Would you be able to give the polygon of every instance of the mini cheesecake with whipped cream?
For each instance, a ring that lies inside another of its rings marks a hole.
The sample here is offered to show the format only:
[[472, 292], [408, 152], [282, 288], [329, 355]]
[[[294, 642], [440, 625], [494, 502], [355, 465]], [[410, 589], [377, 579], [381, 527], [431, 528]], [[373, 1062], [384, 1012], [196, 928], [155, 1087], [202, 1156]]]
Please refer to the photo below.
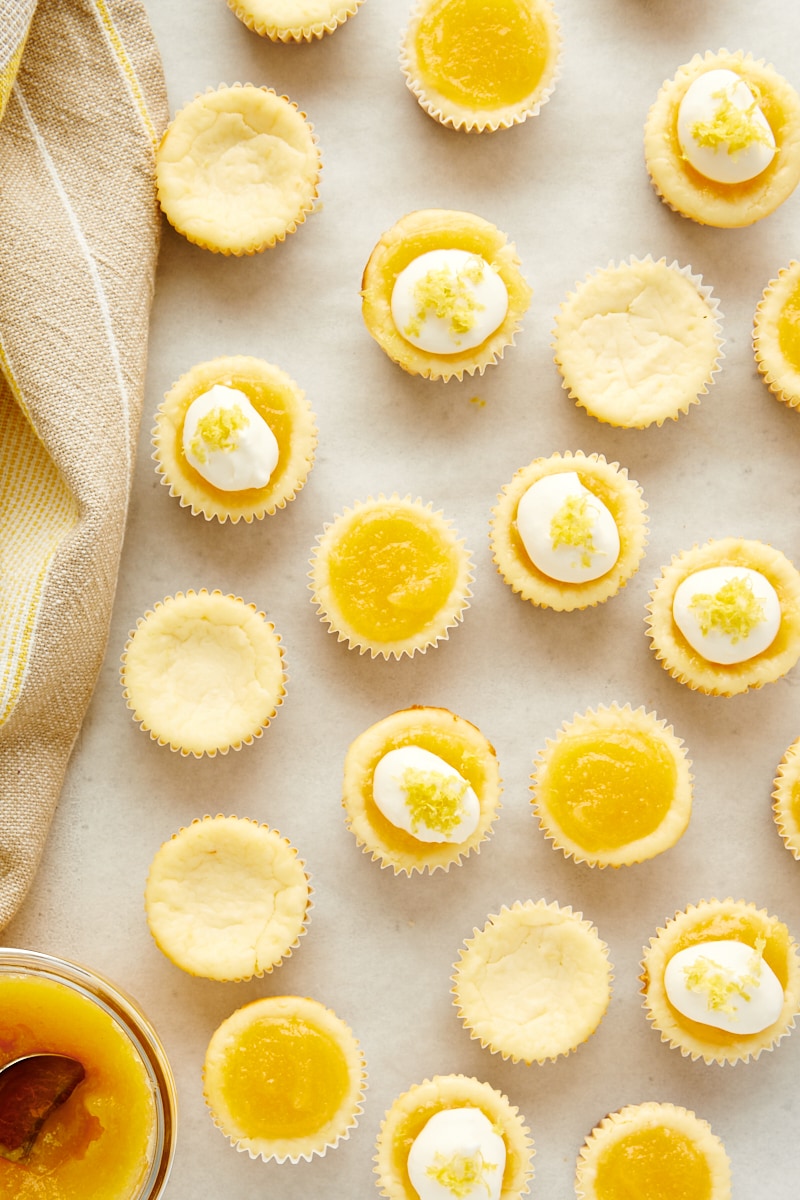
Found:
[[533, 1144], [522, 1117], [504, 1094], [476, 1078], [455, 1074], [434, 1076], [414, 1085], [395, 1099], [382, 1122], [376, 1145], [376, 1172], [380, 1194], [392, 1200], [517, 1200], [527, 1192], [532, 1173]]
[[784, 555], [767, 544], [753, 540], [729, 538], [712, 541], [673, 557], [653, 589], [648, 607], [648, 633], [656, 656], [677, 680], [706, 694], [731, 696], [763, 685], [784, 675], [800, 658], [800, 574]]
[[747, 53], [722, 50], [696, 56], [664, 84], [650, 111], [645, 126], [645, 159], [651, 180], [660, 197], [676, 211], [700, 223], [721, 227], [744, 227], [766, 216], [787, 198], [800, 181], [800, 95], [773, 67]]
[[647, 517], [640, 487], [619, 464], [609, 464], [601, 454], [566, 453], [538, 459], [519, 470], [501, 492], [491, 518], [491, 545], [500, 574], [515, 592], [536, 605], [567, 611], [600, 603], [618, 591], [636, 571], [645, 549]]
[[752, 904], [729, 898], [723, 901], [711, 900], [688, 906], [659, 928], [644, 951], [642, 980], [646, 1015], [664, 1040], [690, 1058], [719, 1063], [746, 1061], [775, 1046], [791, 1029], [800, 1007], [800, 961], [797, 944], [784, 923]]
[[448, 210], [430, 209], [409, 213], [381, 236], [366, 265], [362, 283], [362, 312], [367, 329], [390, 358], [409, 373], [442, 380], [483, 372], [486, 366], [496, 362], [508, 345], [512, 344], [530, 300], [531, 291], [522, 275], [516, 249], [496, 227], [475, 214]]
[[153, 439], [158, 473], [182, 505], [209, 519], [251, 522], [284, 507], [300, 491], [313, 465], [317, 435], [315, 419], [304, 393], [282, 369], [251, 356], [228, 356], [197, 364], [173, 385], [157, 411]]
[[500, 777], [495, 751], [485, 737], [473, 724], [444, 708], [417, 706], [394, 713], [369, 727], [354, 740], [347, 751], [344, 768], [343, 799], [347, 823], [363, 850], [398, 874], [447, 869], [479, 846], [489, 833], [500, 806]]

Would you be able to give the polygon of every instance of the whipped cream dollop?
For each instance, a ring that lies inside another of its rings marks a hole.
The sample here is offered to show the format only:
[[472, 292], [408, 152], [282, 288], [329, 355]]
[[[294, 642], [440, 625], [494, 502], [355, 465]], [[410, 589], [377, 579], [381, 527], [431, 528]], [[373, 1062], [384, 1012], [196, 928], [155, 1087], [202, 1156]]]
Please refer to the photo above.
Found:
[[688, 947], [676, 953], [669, 961], [665, 970], [664, 983], [669, 1001], [685, 1018], [735, 1034], [745, 1035], [760, 1032], [774, 1023], [782, 1011], [784, 1000], [783, 988], [772, 970], [762, 957], [763, 945], [754, 947], [735, 940], [707, 941]]
[[771, 583], [758, 571], [747, 567], [720, 566], [703, 569], [690, 575], [677, 587], [673, 601], [673, 617], [679, 629], [692, 648], [710, 662], [729, 665], [747, 661], [770, 647], [780, 627], [781, 613], [779, 598]]
[[617, 526], [608, 506], [583, 485], [576, 471], [566, 471], [540, 478], [528, 488], [518, 502], [516, 521], [518, 532], [529, 557], [536, 567], [551, 579], [562, 582], [578, 583], [600, 578], [614, 566], [620, 553], [620, 539]]
[[707, 179], [723, 183], [739, 183], [755, 178], [771, 163], [776, 151], [774, 134], [758, 103], [758, 99], [742, 77], [729, 69], [714, 69], [703, 74], [693, 81], [680, 103], [677, 121], [677, 135], [683, 154], [690, 164]]
[[453, 354], [480, 346], [502, 323], [508, 310], [508, 293], [503, 279], [481, 256], [461, 249], [443, 249], [426, 252], [414, 259], [396, 278], [391, 297], [391, 310], [395, 326], [407, 341], [426, 352], [438, 354]]
[[469, 1107], [440, 1110], [431, 1117], [412, 1144], [407, 1161], [408, 1174], [413, 1186], [421, 1200], [499, 1200], [506, 1157], [504, 1141], [482, 1110]]
[[373, 798], [377, 807], [390, 822], [422, 842], [463, 842], [476, 830], [479, 821], [480, 805], [476, 794], [465, 778], [450, 764], [434, 753], [414, 744], [389, 751], [376, 765], [373, 776]]
[[237, 491], [266, 486], [278, 462], [279, 446], [274, 434], [267, 423], [241, 390], [216, 383], [195, 399], [188, 408], [184, 420], [182, 441], [185, 458], [209, 484], [223, 491]]

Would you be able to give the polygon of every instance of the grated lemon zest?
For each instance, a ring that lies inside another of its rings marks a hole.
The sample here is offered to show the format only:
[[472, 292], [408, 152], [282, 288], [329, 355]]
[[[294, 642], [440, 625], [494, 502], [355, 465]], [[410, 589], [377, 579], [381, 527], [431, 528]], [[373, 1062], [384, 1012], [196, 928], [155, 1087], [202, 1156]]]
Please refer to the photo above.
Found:
[[732, 577], [715, 593], [697, 593], [692, 596], [689, 607], [696, 613], [701, 633], [705, 636], [713, 629], [729, 637], [733, 645], [750, 635], [754, 629], [766, 620], [763, 600], [753, 594], [751, 581], [745, 577]]
[[410, 812], [413, 832], [422, 824], [443, 833], [448, 834], [459, 824], [464, 814], [462, 801], [469, 785], [463, 778], [433, 770], [424, 770], [410, 767], [405, 769], [398, 781], [406, 794], [406, 803]]
[[430, 308], [435, 317], [449, 322], [451, 335], [457, 340], [458, 335], [468, 332], [475, 324], [477, 313], [486, 307], [475, 300], [474, 289], [484, 278], [484, 262], [479, 256], [471, 256], [459, 271], [454, 273], [449, 265], [430, 270], [415, 284], [413, 296], [417, 307], [405, 330], [406, 335], [418, 336]]
[[212, 409], [198, 421], [197, 428], [190, 444], [191, 451], [200, 463], [207, 463], [209, 449], [227, 453], [238, 448], [239, 442], [238, 433], [249, 425], [249, 419], [238, 403], [228, 407], [216, 407]]

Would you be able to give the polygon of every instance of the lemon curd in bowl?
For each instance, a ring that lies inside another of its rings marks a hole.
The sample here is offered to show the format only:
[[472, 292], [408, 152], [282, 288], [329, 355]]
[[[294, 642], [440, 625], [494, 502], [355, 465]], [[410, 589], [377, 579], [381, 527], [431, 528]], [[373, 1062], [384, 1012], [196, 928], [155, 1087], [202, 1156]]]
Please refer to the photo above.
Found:
[[16, 1162], [0, 1153], [0, 1196], [24, 1200], [156, 1200], [164, 1192], [174, 1152], [176, 1133], [176, 1092], [172, 1073], [157, 1035], [134, 1001], [92, 970], [47, 955], [5, 947], [0, 950], [0, 1066], [26, 1054], [51, 1053], [67, 1055], [81, 1063], [86, 1075], [66, 1101], [50, 1114], [29, 1151]]

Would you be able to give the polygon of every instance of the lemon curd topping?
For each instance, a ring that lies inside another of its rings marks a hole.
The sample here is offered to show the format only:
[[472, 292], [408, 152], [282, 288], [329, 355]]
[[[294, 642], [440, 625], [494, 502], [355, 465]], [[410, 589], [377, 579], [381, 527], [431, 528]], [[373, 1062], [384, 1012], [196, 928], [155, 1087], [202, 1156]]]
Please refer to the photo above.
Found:
[[617, 848], [647, 836], [659, 826], [668, 812], [675, 792], [677, 772], [673, 754], [662, 742], [640, 731], [632, 730], [606, 734], [588, 734], [563, 738], [554, 745], [549, 763], [547, 785], [547, 807], [565, 835], [588, 852]]
[[637, 1130], [616, 1140], [605, 1149], [598, 1161], [593, 1196], [598, 1200], [625, 1200], [632, 1196], [646, 1197], [650, 1200], [712, 1200], [712, 1176], [706, 1157], [698, 1146], [683, 1132], [662, 1126]]
[[469, 785], [465, 779], [456, 775], [448, 775], [434, 770], [428, 771], [408, 768], [403, 772], [400, 783], [406, 794], [406, 802], [410, 811], [412, 831], [416, 830], [423, 823], [430, 828], [446, 834], [451, 832], [461, 821], [464, 813], [462, 801]]
[[459, 576], [459, 559], [456, 545], [447, 545], [438, 530], [422, 523], [417, 517], [387, 508], [363, 513], [343, 534], [330, 554], [329, 567], [330, 588], [345, 620], [362, 636], [384, 642], [411, 636], [432, 622], [447, 604]]
[[792, 292], [782, 308], [778, 322], [778, 339], [781, 352], [794, 369], [800, 371], [800, 283]]
[[416, 37], [416, 49], [421, 81], [451, 102], [485, 110], [499, 109], [521, 102], [537, 87], [553, 52], [550, 28], [535, 4], [521, 0], [434, 0], [420, 19]]
[[222, 452], [229, 452], [237, 449], [239, 442], [239, 432], [248, 427], [250, 422], [243, 410], [237, 403], [228, 408], [215, 407], [198, 421], [196, 432], [191, 442], [191, 450], [200, 462], [205, 463], [208, 459], [208, 450], [212, 448]]
[[581, 564], [586, 567], [591, 565], [593, 556], [596, 552], [593, 535], [597, 522], [597, 511], [589, 506], [589, 496], [585, 493], [568, 495], [561, 506], [552, 517], [550, 524], [550, 537], [554, 551], [560, 546], [574, 547], [581, 550]]
[[156, 1118], [155, 1102], [147, 1071], [135, 1048], [108, 1011], [88, 997], [57, 981], [27, 976], [0, 977], [0, 1065], [25, 1054], [45, 1051], [69, 1055], [82, 1063], [87, 1074], [66, 1102], [49, 1116], [27, 1157], [15, 1163], [0, 1155], [0, 1196], [17, 1200], [106, 1200], [111, 1196], [118, 1200], [137, 1196], [150, 1165]]
[[689, 606], [696, 614], [701, 631], [704, 636], [715, 629], [729, 637], [734, 644], [741, 639], [749, 636], [756, 627], [765, 621], [764, 601], [754, 595], [751, 582], [748, 578], [733, 577], [714, 593], [694, 593]]
[[313, 1134], [334, 1118], [348, 1093], [350, 1082], [346, 1056], [331, 1034], [299, 1016], [268, 1016], [256, 1020], [238, 1032], [224, 1049], [221, 1070], [221, 1093], [231, 1117], [244, 1136], [255, 1139], [298, 1138]]

